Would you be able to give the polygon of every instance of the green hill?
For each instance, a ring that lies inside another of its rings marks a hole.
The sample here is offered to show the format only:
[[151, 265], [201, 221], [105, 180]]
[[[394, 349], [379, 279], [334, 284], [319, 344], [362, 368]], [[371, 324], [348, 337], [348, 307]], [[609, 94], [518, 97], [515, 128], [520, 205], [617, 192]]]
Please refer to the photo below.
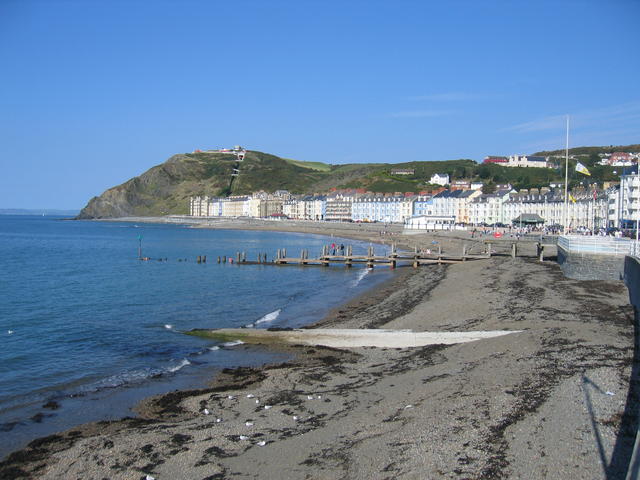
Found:
[[[201, 195], [224, 196], [250, 194], [261, 189], [270, 192], [281, 189], [296, 193], [324, 193], [333, 188], [361, 188], [376, 192], [417, 192], [433, 187], [427, 182], [434, 173], [448, 173], [452, 181], [457, 179], [482, 180], [490, 190], [497, 183], [511, 183], [516, 189], [547, 186], [552, 181], [562, 181], [565, 175], [561, 164], [558, 169], [520, 168], [503, 167], [493, 164], [479, 164], [469, 159], [436, 161], [394, 163], [392, 158], [389, 163], [350, 164], [335, 165], [287, 159], [257, 151], [248, 151], [243, 162], [238, 163], [234, 155], [210, 152], [179, 154], [118, 186], [109, 189], [99, 196], [92, 198], [77, 218], [111, 218], [129, 216], [151, 216], [189, 213], [189, 197]], [[585, 177], [574, 172], [575, 160], [571, 160], [571, 181], [572, 186], [582, 181], [597, 182], [617, 179], [613, 168], [594, 165], [597, 158], [592, 152], [579, 160], [591, 168], [592, 177]], [[413, 175], [393, 175], [392, 169], [413, 169]], [[586, 149], [603, 147], [583, 147], [571, 151], [582, 151]], [[233, 177], [234, 167], [239, 169], [238, 175]]]

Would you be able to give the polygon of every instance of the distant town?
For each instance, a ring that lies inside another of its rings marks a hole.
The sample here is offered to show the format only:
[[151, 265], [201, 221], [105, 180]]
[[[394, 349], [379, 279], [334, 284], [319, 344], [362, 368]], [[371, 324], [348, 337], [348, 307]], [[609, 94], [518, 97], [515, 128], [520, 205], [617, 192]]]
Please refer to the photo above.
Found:
[[[545, 187], [516, 190], [509, 183], [496, 185], [493, 193], [483, 193], [484, 182], [465, 180], [451, 180], [447, 173], [437, 173], [428, 178], [428, 183], [438, 187], [427, 191], [400, 193], [379, 193], [358, 189], [334, 189], [322, 194], [293, 194], [284, 189], [271, 192], [259, 191], [252, 194], [223, 197], [209, 196], [190, 197], [189, 213], [194, 217], [240, 217], [350, 222], [369, 222], [402, 223], [406, 229], [437, 230], [484, 226], [499, 227], [542, 228], [553, 231], [563, 229], [565, 221], [571, 231], [601, 233], [634, 228], [640, 207], [640, 184], [637, 173], [639, 153], [618, 152], [610, 154], [600, 154], [600, 164], [621, 167], [620, 181], [581, 185], [569, 191], [565, 207], [564, 183], [552, 183]], [[512, 155], [508, 156], [486, 156], [483, 163], [492, 163], [507, 167], [559, 168], [557, 157]], [[233, 176], [239, 175], [241, 162], [246, 152], [241, 146], [230, 149], [208, 150], [212, 152], [235, 154], [239, 162], [233, 170]], [[399, 168], [390, 170], [391, 175], [414, 175], [414, 169]], [[585, 171], [579, 170], [588, 179], [589, 171], [578, 163]]]

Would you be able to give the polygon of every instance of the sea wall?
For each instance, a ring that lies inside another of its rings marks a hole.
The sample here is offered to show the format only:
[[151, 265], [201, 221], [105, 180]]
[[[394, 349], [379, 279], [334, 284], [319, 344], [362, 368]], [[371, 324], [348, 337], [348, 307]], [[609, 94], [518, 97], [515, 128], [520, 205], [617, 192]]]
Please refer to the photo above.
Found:
[[639, 316], [640, 314], [640, 260], [638, 257], [626, 256], [624, 264], [624, 279], [629, 291], [630, 302], [634, 307], [636, 317], [636, 321], [640, 320]]
[[558, 251], [557, 260], [565, 276], [569, 278], [581, 280], [623, 280], [625, 273], [625, 256], [616, 254], [607, 254], [589, 253], [574, 251], [569, 251], [558, 244]]

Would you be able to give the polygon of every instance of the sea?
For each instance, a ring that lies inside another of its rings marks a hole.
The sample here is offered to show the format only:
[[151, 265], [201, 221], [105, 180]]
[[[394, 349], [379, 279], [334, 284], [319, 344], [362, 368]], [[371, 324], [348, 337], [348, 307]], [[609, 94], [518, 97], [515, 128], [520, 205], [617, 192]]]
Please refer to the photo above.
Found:
[[[189, 225], [83, 221], [72, 221], [66, 217], [0, 215], [0, 454], [0, 458], [38, 438], [91, 421], [110, 420], [134, 415], [132, 407], [145, 397], [174, 390], [204, 387], [219, 369], [288, 360], [288, 356], [238, 342], [222, 343], [190, 336], [181, 333], [196, 328], [244, 327], [248, 328], [301, 327], [322, 319], [330, 310], [391, 277], [389, 269], [285, 267], [217, 263], [217, 256], [234, 256], [244, 251], [248, 260], [256, 260], [260, 252], [273, 259], [278, 248], [286, 248], [290, 255], [299, 256], [300, 249], [308, 249], [310, 257], [319, 255], [324, 244], [352, 245], [354, 254], [365, 253], [370, 244], [326, 236], [290, 233], [193, 228]], [[207, 263], [197, 263], [196, 257], [206, 255]], [[376, 245], [376, 253], [386, 253], [383, 246]], [[149, 261], [139, 261], [139, 248], [144, 256]]]

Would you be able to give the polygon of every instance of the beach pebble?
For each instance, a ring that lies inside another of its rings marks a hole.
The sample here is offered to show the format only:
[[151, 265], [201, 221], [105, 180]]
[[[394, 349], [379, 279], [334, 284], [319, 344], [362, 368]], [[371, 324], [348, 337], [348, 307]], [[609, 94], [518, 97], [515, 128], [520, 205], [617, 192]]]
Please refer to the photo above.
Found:
[[264, 408], [266, 410], [270, 409], [273, 407], [269, 405], [265, 405]]
[[205, 408], [203, 411], [204, 416], [205, 415], [209, 415], [210, 413], [210, 411], [209, 410]]
[[246, 426], [250, 427], [254, 425], [252, 422], [247, 421], [245, 424]]
[[255, 444], [261, 447], [266, 445], [266, 441], [260, 441]]
[[240, 435], [239, 438], [240, 440], [244, 440], [243, 441], [248, 439], [248, 437], [244, 435]]
[[257, 404], [261, 403], [260, 402], [259, 399], [256, 399], [255, 402]]
[[322, 398], [320, 394], [319, 396], [318, 394], [317, 399], [321, 399]]

